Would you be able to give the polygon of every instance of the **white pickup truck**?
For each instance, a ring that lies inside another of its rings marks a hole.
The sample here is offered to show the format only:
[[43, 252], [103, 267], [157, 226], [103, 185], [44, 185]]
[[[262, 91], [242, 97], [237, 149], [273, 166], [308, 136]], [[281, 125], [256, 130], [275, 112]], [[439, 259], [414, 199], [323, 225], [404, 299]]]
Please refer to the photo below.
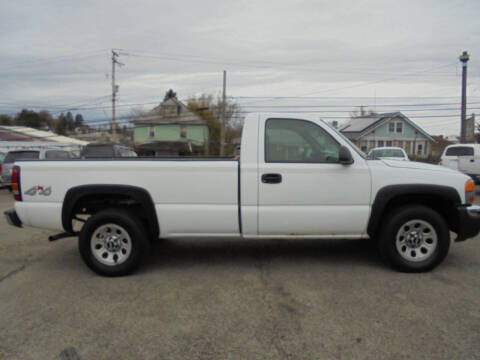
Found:
[[[125, 275], [137, 268], [148, 251], [150, 240], [157, 238], [332, 238], [371, 239], [377, 243], [382, 257], [398, 270], [416, 272], [430, 270], [443, 261], [450, 247], [450, 231], [457, 233], [455, 241], [462, 241], [478, 234], [480, 227], [479, 207], [474, 205], [474, 184], [468, 176], [447, 168], [419, 163], [369, 159], [342, 135], [321, 120], [273, 114], [254, 114], [246, 118], [242, 138], [240, 159], [165, 158], [103, 159], [40, 161], [20, 161], [14, 167], [12, 179], [15, 207], [5, 213], [10, 224], [20, 227], [24, 225], [63, 231], [50, 239], [79, 235], [80, 254], [85, 263], [97, 273], [109, 276]], [[75, 230], [74, 221], [85, 222], [79, 231]]]

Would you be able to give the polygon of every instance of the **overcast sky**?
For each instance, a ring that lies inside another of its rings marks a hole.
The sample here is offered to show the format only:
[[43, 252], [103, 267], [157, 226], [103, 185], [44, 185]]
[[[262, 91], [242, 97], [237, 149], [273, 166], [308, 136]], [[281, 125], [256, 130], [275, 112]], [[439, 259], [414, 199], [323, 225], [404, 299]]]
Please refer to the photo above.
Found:
[[366, 104], [378, 112], [401, 111], [432, 134], [453, 134], [459, 132], [461, 84], [461, 67], [458, 58], [464, 49], [471, 54], [468, 70], [468, 113], [480, 112], [480, 0], [389, 1], [385, 0], [241, 1], [212, 0], [194, 1], [100, 1], [14, 1], [0, 0], [0, 113], [16, 113], [23, 107], [50, 110], [55, 115], [72, 107], [72, 113], [81, 112], [88, 121], [101, 123], [111, 116], [111, 48], [121, 49], [119, 60], [126, 65], [117, 69], [117, 78], [120, 116], [135, 108], [151, 109], [160, 102], [168, 89], [172, 87], [182, 101], [200, 93], [220, 95], [222, 86], [222, 71], [227, 69], [227, 93], [247, 111], [310, 111], [327, 120], [345, 121], [354, 108]]

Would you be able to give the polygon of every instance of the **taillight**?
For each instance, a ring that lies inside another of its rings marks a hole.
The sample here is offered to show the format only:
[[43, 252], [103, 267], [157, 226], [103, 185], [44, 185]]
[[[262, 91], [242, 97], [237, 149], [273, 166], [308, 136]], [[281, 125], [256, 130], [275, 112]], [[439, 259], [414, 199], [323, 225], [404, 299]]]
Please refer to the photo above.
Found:
[[469, 204], [473, 203], [475, 200], [475, 188], [474, 181], [470, 179], [466, 181], [465, 186], [465, 193], [466, 203]]
[[18, 201], [22, 201], [21, 191], [20, 184], [20, 169], [18, 166], [14, 166], [12, 170], [11, 182], [11, 186], [14, 199], [14, 200]]

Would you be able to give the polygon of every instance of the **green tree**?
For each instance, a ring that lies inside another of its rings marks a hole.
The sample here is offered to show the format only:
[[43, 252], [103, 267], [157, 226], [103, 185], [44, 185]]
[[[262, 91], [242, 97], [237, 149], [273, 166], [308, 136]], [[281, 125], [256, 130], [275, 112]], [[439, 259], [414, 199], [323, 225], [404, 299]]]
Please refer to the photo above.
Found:
[[84, 120], [82, 115], [80, 114], [76, 114], [74, 124], [75, 128], [80, 128], [84, 126]]
[[67, 121], [65, 116], [62, 112], [57, 118], [55, 121], [54, 132], [57, 134], [62, 135], [66, 135], [67, 133]]
[[11, 116], [6, 114], [0, 114], [0, 125], [12, 125], [13, 120]]
[[171, 98], [175, 98], [175, 99], [177, 98], [177, 94], [171, 89], [169, 89], [166, 93], [164, 97], [164, 101], [165, 101]]
[[23, 109], [20, 113], [16, 114], [15, 119], [15, 125], [30, 127], [38, 129], [42, 127], [42, 121], [38, 113], [32, 110]]
[[42, 128], [47, 128], [52, 129], [54, 125], [54, 119], [50, 112], [46, 110], [41, 110], [38, 114], [40, 118]]
[[66, 122], [66, 126], [67, 132], [73, 132], [75, 127], [74, 119], [72, 114], [70, 111], [66, 113], [65, 118]]

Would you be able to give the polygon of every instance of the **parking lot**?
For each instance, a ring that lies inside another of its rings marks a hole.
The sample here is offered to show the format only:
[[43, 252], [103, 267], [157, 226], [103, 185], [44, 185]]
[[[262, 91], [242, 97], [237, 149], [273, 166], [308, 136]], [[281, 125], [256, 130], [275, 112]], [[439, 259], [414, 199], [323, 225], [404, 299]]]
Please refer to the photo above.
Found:
[[[395, 272], [384, 266], [367, 242], [362, 240], [307, 240], [235, 241], [231, 240], [161, 241], [154, 244], [149, 261], [134, 275], [121, 278], [102, 278], [90, 271], [82, 262], [77, 251], [77, 240], [72, 238], [49, 243], [47, 238], [52, 232], [35, 229], [18, 229], [7, 225], [2, 215], [0, 225], [0, 359], [401, 359], [480, 359], [480, 238], [453, 245], [445, 262], [433, 272], [424, 274], [406, 274]], [[14, 204], [7, 190], [0, 190], [0, 209], [2, 213]]]

